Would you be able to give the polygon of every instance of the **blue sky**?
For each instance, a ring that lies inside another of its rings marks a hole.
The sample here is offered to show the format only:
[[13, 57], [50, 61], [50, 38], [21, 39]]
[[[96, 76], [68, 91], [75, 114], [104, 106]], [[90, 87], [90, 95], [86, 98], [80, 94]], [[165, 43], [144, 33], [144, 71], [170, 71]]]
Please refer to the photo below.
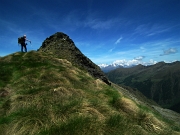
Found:
[[151, 64], [162, 61], [169, 62], [180, 61], [180, 0], [1, 0], [0, 9], [0, 56], [5, 56], [12, 53], [20, 51], [20, 47], [17, 43], [17, 38], [25, 34], [26, 34], [28, 39], [33, 42], [27, 46], [28, 50], [36, 50], [41, 46], [43, 41], [48, 37], [57, 32], [63, 32], [69, 36], [73, 40], [75, 44], [81, 51], [85, 55], [98, 65], [103, 64], [121, 63], [122, 64], [134, 64], [138, 63], [145, 64], [151, 63]]

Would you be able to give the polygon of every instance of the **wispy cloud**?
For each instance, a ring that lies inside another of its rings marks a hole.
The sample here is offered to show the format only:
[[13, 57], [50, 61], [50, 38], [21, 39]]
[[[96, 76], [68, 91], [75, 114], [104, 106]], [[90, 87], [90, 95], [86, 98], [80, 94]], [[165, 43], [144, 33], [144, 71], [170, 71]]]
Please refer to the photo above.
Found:
[[120, 38], [116, 40], [115, 44], [116, 44], [120, 43], [123, 38], [122, 35]]
[[93, 29], [109, 29], [115, 26], [115, 24], [120, 20], [116, 19], [102, 20], [94, 18], [95, 19], [89, 18], [88, 17], [88, 21], [87, 19], [85, 23], [84, 21], [84, 25]]
[[[162, 56], [164, 55], [168, 56], [170, 54], [175, 54], [174, 57], [170, 57], [166, 58], [168, 61], [172, 61], [177, 60], [179, 56], [178, 57], [179, 43], [180, 43], [179, 40], [175, 40], [172, 38], [168, 38], [170, 39], [152, 41], [146, 42], [144, 42], [140, 44], [132, 44], [130, 45], [128, 44], [124, 46], [129, 46], [129, 47], [125, 49], [121, 47], [117, 48], [117, 46], [116, 45], [116, 50], [113, 46], [112, 48], [108, 50], [108, 53], [105, 53], [106, 57], [103, 55], [101, 56], [101, 60], [96, 59], [94, 60], [98, 63], [103, 63], [103, 61], [107, 61], [104, 63], [115, 61], [119, 59], [122, 60], [126, 59], [127, 63], [140, 63], [144, 65], [147, 65], [152, 63], [156, 63], [156, 61], [165, 61], [161, 59], [163, 58], [161, 56]], [[163, 48], [170, 48], [169, 50], [165, 49]], [[164, 49], [163, 54], [162, 54], [162, 50]], [[171, 46], [173, 45], [174, 47]], [[96, 61], [97, 60], [99, 61]]]
[[144, 56], [137, 56], [139, 57], [135, 57], [134, 59], [140, 61], [146, 57]]
[[157, 24], [153, 24], [153, 25], [149, 23], [147, 24], [142, 24], [136, 27], [135, 31], [134, 29], [134, 34], [137, 34], [147, 36], [152, 36], [166, 32], [170, 31], [173, 27], [171, 25], [171, 27], [163, 25]]
[[[161, 53], [161, 57], [163, 55], [173, 54], [171, 53], [177, 53], [178, 51], [180, 41], [178, 40], [172, 39], [174, 38], [168, 38], [170, 39], [159, 40], [146, 42], [136, 45], [138, 44], [133, 45], [136, 46], [140, 45], [138, 46], [141, 46], [138, 48], [140, 49], [135, 52], [132, 53], [136, 53], [144, 56], [148, 55], [149, 56], [156, 56], [158, 57]], [[169, 48], [170, 49], [165, 49], [165, 48]], [[163, 49], [163, 53], [162, 55], [162, 51]]]
[[[7, 33], [5, 34], [9, 33], [8, 34], [14, 33], [12, 34], [18, 34], [22, 33], [22, 32], [21, 28], [20, 30], [18, 26], [11, 22], [6, 20], [0, 20], [0, 23], [3, 27], [4, 30], [5, 28]], [[3, 34], [4, 34], [4, 33], [3, 32]]]
[[57, 23], [53, 22], [53, 26], [54, 24], [57, 28], [64, 26], [65, 26], [69, 29], [75, 30], [79, 28], [89, 28], [95, 30], [108, 30], [118, 25], [116, 24], [119, 24], [120, 20], [120, 19], [117, 18], [103, 19], [97, 15], [96, 16], [94, 12], [93, 16], [91, 13], [91, 16], [87, 16], [79, 15], [83, 13], [79, 12], [81, 11], [75, 10], [70, 12], [65, 16], [64, 16], [60, 23]]
[[175, 48], [169, 48], [168, 50], [164, 50], [162, 55], [161, 53], [160, 56], [168, 55], [177, 53], [179, 51]]
[[107, 52], [112, 52], [115, 48], [114, 46], [113, 48], [112, 48]]
[[123, 38], [122, 36], [116, 40], [114, 44], [115, 44], [113, 48], [112, 46], [111, 50], [110, 48], [108, 52], [112, 52], [116, 47], [116, 45], [120, 43]]

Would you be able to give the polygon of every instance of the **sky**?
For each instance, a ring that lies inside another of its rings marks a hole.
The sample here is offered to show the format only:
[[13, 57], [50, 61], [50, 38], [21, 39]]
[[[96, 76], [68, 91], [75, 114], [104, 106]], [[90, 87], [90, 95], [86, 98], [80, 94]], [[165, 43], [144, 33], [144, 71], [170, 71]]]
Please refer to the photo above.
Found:
[[20, 47], [17, 42], [17, 38], [25, 34], [32, 43], [28, 43], [27, 47], [28, 51], [39, 49], [45, 39], [57, 32], [62, 32], [68, 35], [83, 54], [93, 61], [97, 65], [118, 63], [122, 65], [124, 64], [128, 65], [135, 64], [144, 64], [142, 65], [153, 64], [163, 61], [169, 63], [169, 62], [180, 61], [180, 0], [0, 0], [0, 56], [2, 57], [20, 51]]

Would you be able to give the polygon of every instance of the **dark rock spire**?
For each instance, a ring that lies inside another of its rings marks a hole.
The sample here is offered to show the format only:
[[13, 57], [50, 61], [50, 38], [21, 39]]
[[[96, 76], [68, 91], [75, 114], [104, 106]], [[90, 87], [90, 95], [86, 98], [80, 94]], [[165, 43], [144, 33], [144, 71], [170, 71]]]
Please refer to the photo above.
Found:
[[54, 56], [62, 59], [66, 59], [72, 63], [74, 65], [80, 68], [82, 68], [88, 72], [94, 77], [100, 79], [106, 83], [106, 84], [110, 85], [110, 83], [101, 70], [100, 67], [95, 64], [88, 58], [83, 54], [81, 52], [75, 45], [73, 41], [69, 38], [69, 36], [61, 32], [58, 32], [48, 38], [43, 42], [41, 47], [37, 50], [40, 51], [45, 52], [49, 52], [53, 53]]

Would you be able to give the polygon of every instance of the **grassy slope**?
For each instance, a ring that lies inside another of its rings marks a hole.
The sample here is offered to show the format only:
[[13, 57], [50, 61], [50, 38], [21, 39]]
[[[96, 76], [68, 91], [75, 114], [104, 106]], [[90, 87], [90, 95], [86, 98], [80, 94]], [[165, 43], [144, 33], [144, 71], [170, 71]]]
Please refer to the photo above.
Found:
[[55, 58], [51, 55], [32, 51], [27, 53], [15, 53], [6, 57], [0, 58], [0, 135], [26, 135], [30, 134], [39, 135], [72, 135], [82, 135], [84, 134], [89, 135], [96, 134], [113, 135], [126, 134], [130, 135], [141, 134], [145, 135], [160, 134], [179, 134], [179, 128], [173, 123], [164, 119], [162, 119], [158, 113], [154, 112], [144, 104], [128, 98], [118, 91], [117, 88], [108, 86], [101, 81], [93, 78], [87, 73], [71, 65], [71, 63], [66, 60]]
[[161, 62], [151, 66], [144, 66], [140, 65], [130, 68], [120, 68], [110, 72], [106, 74], [109, 79], [110, 80], [116, 84], [129, 86], [133, 88], [136, 88], [148, 98], [153, 100], [160, 105], [166, 108], [173, 108], [174, 111], [180, 112], [177, 106], [173, 106], [175, 105], [179, 103], [180, 103], [179, 92], [178, 90], [180, 89], [179, 84], [180, 72], [179, 67], [180, 69], [180, 62], [168, 63]]

